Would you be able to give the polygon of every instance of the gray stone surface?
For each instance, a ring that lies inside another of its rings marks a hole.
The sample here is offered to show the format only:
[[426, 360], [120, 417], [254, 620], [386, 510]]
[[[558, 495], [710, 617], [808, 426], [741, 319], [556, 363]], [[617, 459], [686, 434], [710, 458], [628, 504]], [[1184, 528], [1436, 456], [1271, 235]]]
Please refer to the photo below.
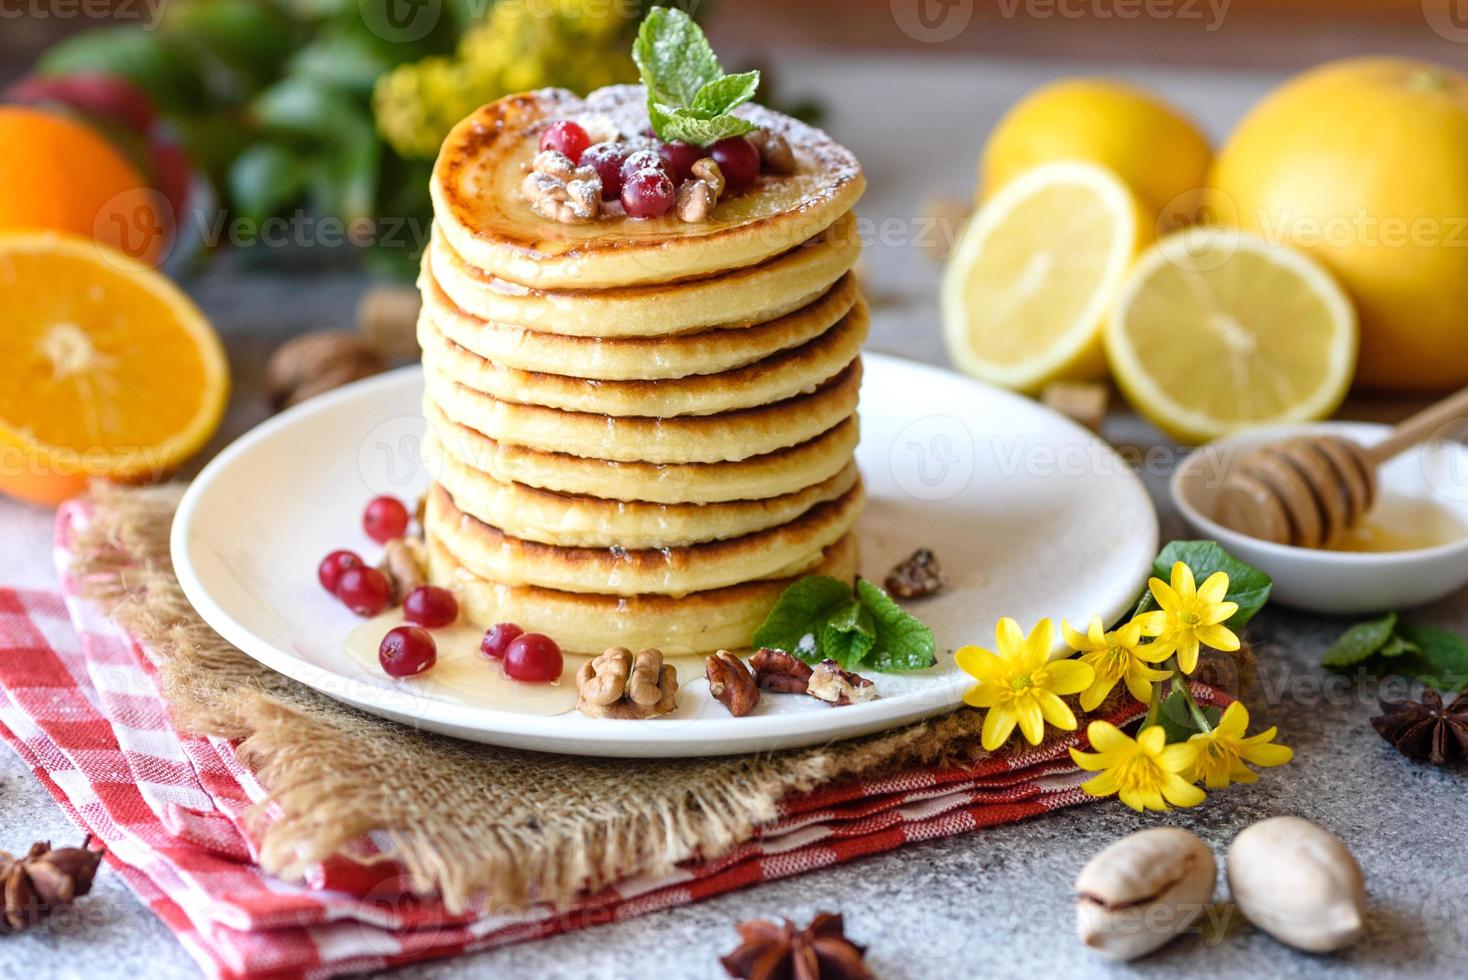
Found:
[[[1375, 706], [1366, 691], [1330, 686], [1315, 663], [1341, 623], [1275, 608], [1252, 628], [1262, 675], [1247, 700], [1259, 724], [1276, 724], [1298, 757], [1251, 787], [1230, 788], [1193, 811], [1142, 818], [1114, 802], [1062, 812], [1014, 826], [938, 841], [614, 925], [447, 962], [403, 969], [402, 977], [494, 976], [707, 978], [718, 974], [714, 957], [732, 947], [732, 921], [755, 916], [807, 917], [818, 909], [841, 909], [880, 977], [1186, 975], [1297, 977], [1378, 976], [1448, 977], [1468, 974], [1468, 805], [1462, 769], [1446, 773], [1399, 758], [1366, 724]], [[1131, 967], [1108, 966], [1087, 954], [1073, 938], [1070, 883], [1085, 858], [1122, 834], [1159, 823], [1191, 827], [1222, 852], [1239, 829], [1278, 813], [1307, 816], [1340, 835], [1364, 865], [1370, 898], [1370, 932], [1353, 950], [1330, 959], [1299, 954], [1245, 926], [1223, 936], [1194, 934]], [[865, 264], [877, 311], [872, 348], [942, 363], [935, 304], [938, 268], [913, 245], [914, 218], [930, 195], [967, 193], [982, 136], [1005, 105], [1045, 77], [1082, 71], [1085, 66], [943, 61], [834, 62], [811, 58], [791, 62], [782, 74], [832, 104], [831, 128], [854, 147], [867, 166], [872, 189], [862, 209], [874, 236]], [[347, 275], [262, 270], [235, 260], [221, 262], [188, 284], [229, 336], [240, 388], [228, 429], [236, 433], [263, 414], [256, 388], [261, 357], [280, 337], [295, 330], [348, 321], [363, 281]], [[197, 969], [158, 921], [133, 900], [115, 875], [103, 872], [81, 922], [0, 939], [0, 968], [13, 975], [110, 979], [197, 975]], [[38, 837], [72, 840], [75, 832], [15, 756], [0, 751], [0, 847], [15, 851]], [[1168, 92], [1219, 135], [1274, 79], [1171, 71], [1138, 75]], [[0, 501], [1, 583], [39, 585], [49, 583], [48, 514]], [[1122, 413], [1108, 424], [1113, 443], [1156, 446], [1158, 434]], [[1458, 595], [1421, 613], [1423, 619], [1462, 627], [1468, 596]], [[1166, 463], [1146, 475], [1154, 491], [1162, 489]], [[1349, 412], [1392, 415], [1398, 409], [1371, 404]], [[1164, 537], [1182, 532], [1165, 516]]]

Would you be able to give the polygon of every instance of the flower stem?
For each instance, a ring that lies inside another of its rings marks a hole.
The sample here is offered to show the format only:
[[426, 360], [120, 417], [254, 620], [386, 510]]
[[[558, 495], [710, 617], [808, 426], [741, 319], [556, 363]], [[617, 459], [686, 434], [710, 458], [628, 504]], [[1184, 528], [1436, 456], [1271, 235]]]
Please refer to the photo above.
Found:
[[1181, 694], [1193, 720], [1201, 732], [1208, 733], [1212, 731], [1212, 726], [1201, 708], [1197, 703], [1181, 673], [1175, 673], [1171, 681], [1173, 690]]
[[1140, 730], [1144, 730], [1148, 727], [1156, 723], [1160, 712], [1162, 700], [1162, 681], [1153, 683], [1147, 711]]

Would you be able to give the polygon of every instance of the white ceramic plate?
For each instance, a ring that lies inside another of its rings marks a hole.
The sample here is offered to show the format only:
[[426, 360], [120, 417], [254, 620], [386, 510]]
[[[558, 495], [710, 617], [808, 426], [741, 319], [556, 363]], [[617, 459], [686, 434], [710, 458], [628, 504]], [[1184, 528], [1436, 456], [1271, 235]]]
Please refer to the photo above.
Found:
[[767, 696], [753, 714], [735, 719], [709, 697], [702, 678], [684, 685], [676, 715], [644, 721], [591, 719], [574, 712], [549, 717], [491, 709], [433, 696], [348, 658], [341, 644], [358, 620], [320, 588], [314, 571], [321, 557], [337, 547], [377, 553], [360, 528], [360, 510], [372, 495], [389, 492], [409, 500], [431, 480], [419, 461], [421, 374], [411, 367], [312, 400], [250, 431], [209, 464], [187, 492], [173, 527], [172, 554], [179, 581], [201, 616], [225, 638], [268, 667], [362, 710], [461, 738], [521, 748], [599, 756], [658, 757], [717, 755], [816, 744], [891, 728], [956, 706], [971, 682], [953, 664], [951, 650], [970, 642], [992, 647], [995, 621], [1007, 614], [1028, 628], [1038, 617], [1118, 619], [1138, 593], [1157, 546], [1156, 514], [1140, 482], [1110, 448], [1078, 425], [1028, 400], [940, 370], [885, 356], [867, 355], [862, 397], [863, 438], [857, 454], [872, 502], [861, 526], [864, 573], [879, 581], [893, 564], [921, 545], [934, 549], [950, 578], [946, 591], [909, 607], [934, 628], [941, 656], [937, 667], [912, 675], [874, 675], [880, 699], [837, 709], [797, 696]]

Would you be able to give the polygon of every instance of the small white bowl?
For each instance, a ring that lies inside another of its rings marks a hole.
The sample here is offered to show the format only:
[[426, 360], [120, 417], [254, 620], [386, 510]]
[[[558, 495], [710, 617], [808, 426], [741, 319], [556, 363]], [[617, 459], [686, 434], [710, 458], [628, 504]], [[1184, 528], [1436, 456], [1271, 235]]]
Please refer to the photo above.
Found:
[[[1171, 494], [1175, 505], [1198, 536], [1216, 541], [1235, 557], [1267, 572], [1274, 580], [1272, 598], [1284, 604], [1321, 613], [1364, 613], [1422, 605], [1468, 585], [1468, 535], [1447, 543], [1419, 549], [1376, 553], [1342, 552], [1300, 548], [1266, 542], [1229, 529], [1212, 519], [1216, 497], [1230, 468], [1254, 446], [1303, 434], [1336, 434], [1370, 446], [1388, 434], [1390, 426], [1360, 422], [1329, 422], [1261, 429], [1208, 444], [1188, 455], [1171, 478]], [[1409, 449], [1378, 470], [1378, 500], [1427, 500], [1440, 506], [1468, 530], [1468, 447], [1444, 440]]]

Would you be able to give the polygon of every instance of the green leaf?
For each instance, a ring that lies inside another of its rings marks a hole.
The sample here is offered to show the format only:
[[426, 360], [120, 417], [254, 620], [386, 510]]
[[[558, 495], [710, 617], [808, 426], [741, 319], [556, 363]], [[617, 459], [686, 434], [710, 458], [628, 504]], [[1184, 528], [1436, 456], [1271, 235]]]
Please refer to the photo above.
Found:
[[209, 101], [202, 68], [196, 55], [177, 39], [156, 31], [133, 26], [99, 28], [74, 35], [53, 45], [40, 59], [37, 66], [40, 73], [53, 76], [83, 73], [97, 73], [121, 76], [145, 91], [161, 112], [168, 115], [188, 113], [206, 109]]
[[735, 75], [727, 75], [709, 82], [700, 88], [689, 104], [690, 110], [706, 114], [710, 117], [726, 114], [736, 107], [753, 99], [760, 83], [760, 72], [755, 70]]
[[863, 606], [870, 612], [876, 631], [876, 642], [864, 660], [867, 666], [879, 672], [892, 672], [924, 669], [936, 663], [936, 641], [930, 628], [903, 609], [879, 587], [864, 579], [857, 579], [856, 592]]
[[829, 616], [821, 631], [821, 644], [823, 656], [833, 658], [845, 669], [854, 670], [877, 642], [875, 626], [871, 612], [857, 599], [852, 600]]
[[1434, 627], [1404, 624], [1399, 631], [1403, 640], [1419, 648], [1421, 661], [1427, 666], [1430, 676], [1423, 679], [1444, 691], [1456, 691], [1468, 685], [1468, 641], [1453, 631]]
[[1199, 585], [1216, 572], [1222, 571], [1229, 576], [1229, 589], [1226, 599], [1239, 605], [1237, 613], [1226, 622], [1230, 628], [1243, 627], [1267, 603], [1273, 582], [1266, 573], [1234, 558], [1214, 541], [1199, 541], [1173, 541], [1166, 546], [1154, 561], [1154, 574], [1165, 582], [1170, 581], [1171, 569], [1175, 562], [1181, 561], [1189, 567]]
[[688, 14], [676, 8], [655, 7], [648, 12], [641, 25], [633, 49], [633, 58], [639, 69], [651, 102], [685, 106], [690, 104], [699, 90], [723, 75], [716, 56], [703, 32]]
[[[1186, 700], [1182, 692], [1174, 690], [1163, 700], [1157, 722], [1163, 727], [1168, 743], [1185, 742], [1193, 735], [1201, 731], [1189, 711]], [[1220, 710], [1212, 707], [1203, 707], [1203, 713], [1211, 726], [1216, 726], [1221, 716]]]
[[749, 133], [757, 128], [753, 123], [736, 116], [722, 115], [709, 119], [699, 117], [693, 110], [683, 107], [674, 107], [654, 102], [649, 107], [649, 114], [654, 129], [660, 138], [666, 141], [682, 141], [701, 146], [707, 146], [720, 140]]
[[823, 628], [829, 619], [853, 600], [853, 589], [844, 582], [825, 576], [805, 576], [785, 589], [764, 622], [756, 631], [751, 641], [753, 646], [780, 650], [813, 662], [822, 659]]
[[1420, 656], [1422, 652], [1417, 645], [1404, 639], [1398, 635], [1393, 635], [1375, 654], [1383, 658], [1395, 658], [1405, 656], [1413, 657]]
[[1378, 619], [1356, 624], [1348, 628], [1326, 651], [1322, 658], [1322, 666], [1333, 668], [1344, 668], [1359, 664], [1382, 650], [1392, 640], [1399, 616], [1393, 611]]
[[286, 147], [270, 143], [259, 143], [247, 150], [236, 159], [229, 170], [228, 185], [233, 209], [244, 219], [257, 223], [275, 214], [298, 198], [306, 187], [307, 169], [297, 155]]

